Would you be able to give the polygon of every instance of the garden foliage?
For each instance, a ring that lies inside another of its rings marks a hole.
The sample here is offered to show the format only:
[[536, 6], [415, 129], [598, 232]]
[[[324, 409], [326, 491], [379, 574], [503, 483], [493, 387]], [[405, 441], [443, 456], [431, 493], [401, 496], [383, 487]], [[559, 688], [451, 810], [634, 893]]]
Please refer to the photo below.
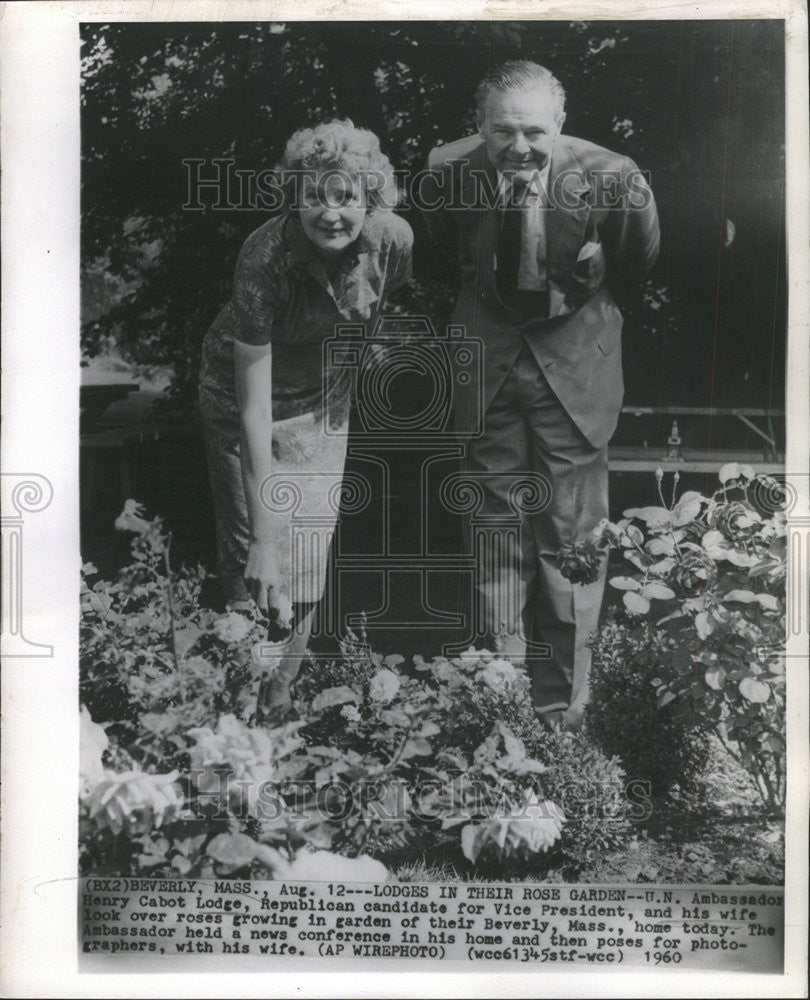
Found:
[[[725, 360], [733, 403], [752, 406], [780, 396], [783, 338], [762, 337], [762, 329], [784, 329], [783, 177], [784, 71], [780, 21], [679, 21], [669, 30], [650, 22], [538, 20], [328, 21], [82, 23], [82, 349], [88, 358], [116, 347], [129, 361], [170, 367], [175, 407], [193, 405], [202, 338], [230, 294], [237, 254], [246, 237], [275, 211], [260, 194], [293, 131], [337, 116], [374, 131], [398, 172], [405, 196], [401, 210], [416, 229], [415, 282], [402, 298], [403, 307], [443, 328], [454, 300], [452, 270], [444, 256], [430, 250], [410, 183], [435, 145], [474, 133], [473, 94], [484, 73], [506, 59], [533, 59], [551, 68], [566, 88], [566, 131], [631, 157], [650, 177], [667, 240], [660, 262], [633, 302], [625, 304], [625, 376], [632, 401], [662, 403], [657, 394], [689, 381], [691, 397], [710, 399], [713, 352]], [[729, 213], [736, 228], [732, 269], [726, 255], [717, 263]], [[728, 158], [728, 142], [744, 128], [747, 140]], [[716, 328], [715, 301], [724, 302], [724, 322]], [[668, 359], [660, 379], [649, 379], [649, 370]]]
[[113, 582], [93, 581], [94, 567], [84, 566], [82, 597], [82, 755], [81, 820], [84, 870], [96, 872], [230, 874], [306, 878], [328, 870], [330, 879], [379, 879], [389, 866], [414, 857], [503, 874], [513, 869], [540, 873], [552, 866], [571, 871], [593, 859], [595, 852], [623, 844], [640, 804], [627, 802], [623, 770], [577, 735], [546, 730], [535, 718], [524, 672], [489, 652], [471, 649], [454, 659], [383, 657], [349, 634], [338, 661], [308, 666], [295, 687], [296, 720], [277, 725], [260, 724], [256, 711], [258, 688], [275, 663], [264, 654], [266, 623], [249, 610], [217, 614], [199, 606], [202, 570], [171, 571], [168, 537], [160, 520], [148, 521], [131, 501], [117, 523], [134, 534], [133, 560]]
[[661, 505], [627, 509], [621, 521], [601, 523], [590, 537], [565, 548], [558, 559], [565, 575], [579, 583], [593, 579], [608, 551], [621, 552], [627, 571], [608, 574], [609, 589], [622, 600], [594, 638], [593, 695], [587, 714], [588, 730], [607, 753], [618, 753], [631, 775], [646, 778], [661, 792], [675, 783], [687, 784], [700, 769], [705, 733], [715, 732], [731, 755], [751, 773], [764, 802], [773, 810], [783, 809], [785, 798], [785, 602], [787, 535], [784, 487], [768, 476], [756, 475], [752, 467], [731, 462], [719, 470], [720, 487], [709, 497], [689, 490], [676, 500], [677, 474], [670, 504], [663, 499], [661, 471], [657, 475]]
[[777, 483], [736, 464], [721, 468], [719, 489], [709, 497], [692, 491], [654, 507], [633, 508], [559, 554], [564, 573], [576, 580], [591, 580], [608, 551], [620, 553], [629, 570], [609, 573], [610, 590], [618, 599], [593, 641], [593, 689], [584, 732], [573, 734], [547, 728], [536, 719], [523, 670], [485, 650], [471, 649], [453, 658], [382, 656], [351, 632], [333, 662], [307, 664], [294, 687], [294, 718], [281, 724], [265, 724], [257, 713], [258, 689], [277, 664], [266, 652], [266, 623], [251, 609], [217, 613], [200, 606], [203, 570], [170, 567], [170, 539], [160, 519], [146, 520], [130, 501], [116, 524], [134, 533], [132, 560], [113, 582], [96, 579], [94, 566], [83, 566], [81, 644], [82, 738], [80, 808], [83, 870], [97, 872], [230, 875], [377, 880], [399, 864], [425, 863], [503, 877], [560, 872], [569, 875], [628, 843], [632, 824], [650, 818], [653, 797], [674, 788], [690, 796], [711, 734], [749, 771], [767, 808], [778, 813], [785, 799], [784, 765], [786, 520]]

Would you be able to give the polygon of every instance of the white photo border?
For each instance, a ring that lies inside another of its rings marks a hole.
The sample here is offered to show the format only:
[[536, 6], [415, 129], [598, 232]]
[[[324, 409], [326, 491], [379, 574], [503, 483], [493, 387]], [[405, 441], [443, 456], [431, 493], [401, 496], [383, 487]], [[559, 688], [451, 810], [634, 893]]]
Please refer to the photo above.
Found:
[[[79, 432], [79, 25], [80, 21], [334, 20], [337, 9], [323, 0], [293, 3], [112, 0], [106, 3], [4, 3], [0, 87], [2, 94], [3, 389], [2, 464], [4, 475], [44, 476], [54, 492], [52, 502], [24, 516], [24, 616], [27, 640], [53, 646], [53, 656], [8, 656], [3, 663], [3, 992], [10, 996], [98, 997], [291, 996], [800, 996], [806, 989], [807, 922], [808, 702], [806, 579], [799, 582], [805, 598], [804, 635], [792, 637], [789, 644], [788, 779], [785, 975], [639, 973], [444, 971], [382, 973], [361, 964], [340, 972], [250, 974], [80, 975], [77, 970], [76, 910], [78, 753], [77, 666], [79, 546], [78, 436]], [[789, 285], [787, 469], [807, 473], [810, 406], [807, 318], [810, 312], [807, 25], [805, 5], [799, 2], [682, 4], [560, 1], [553, 6], [552, 19], [785, 18], [787, 45], [787, 201]], [[437, 19], [437, 6], [424, 0], [387, 4], [363, 0], [340, 5], [339, 17], [346, 20]], [[461, 0], [443, 8], [440, 19], [544, 19], [545, 12], [512, 3], [477, 5]], [[810, 515], [807, 474], [795, 477], [803, 517]]]

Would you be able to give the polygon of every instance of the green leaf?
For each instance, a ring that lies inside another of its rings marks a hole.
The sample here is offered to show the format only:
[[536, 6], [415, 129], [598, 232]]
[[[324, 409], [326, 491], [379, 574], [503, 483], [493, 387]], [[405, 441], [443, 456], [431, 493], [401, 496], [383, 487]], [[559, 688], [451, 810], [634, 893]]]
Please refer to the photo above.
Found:
[[637, 593], [628, 591], [623, 596], [623, 602], [628, 611], [633, 614], [646, 614], [650, 609], [650, 603], [646, 598]]
[[410, 725], [410, 718], [405, 712], [398, 708], [394, 709], [385, 709], [378, 712], [378, 717], [385, 725], [393, 728], [398, 727], [407, 729]]
[[525, 759], [526, 755], [526, 751], [524, 743], [513, 733], [509, 727], [501, 723], [499, 727], [503, 740], [505, 749], [508, 756], [516, 761], [521, 761]]
[[193, 647], [199, 637], [203, 634], [201, 629], [192, 624], [176, 629], [175, 636], [176, 647], [178, 655], [182, 658]]
[[463, 813], [460, 815], [455, 813], [442, 817], [441, 826], [443, 830], [450, 829], [455, 826], [457, 826], [467, 821], [469, 817]]
[[609, 580], [610, 585], [616, 589], [626, 591], [637, 591], [641, 590], [641, 585], [636, 579], [624, 576], [617, 576], [619, 577], [614, 577]]
[[729, 562], [738, 567], [751, 567], [756, 561], [756, 556], [744, 552], [733, 548], [730, 548], [724, 552], [724, 558]]
[[343, 757], [343, 752], [337, 748], [323, 745], [317, 745], [310, 748], [310, 754], [324, 756], [333, 759], [339, 759]]
[[707, 613], [702, 611], [695, 616], [694, 622], [696, 631], [701, 639], [705, 639], [709, 637], [715, 629], [715, 623], [713, 618]]
[[224, 833], [213, 837], [207, 846], [206, 851], [207, 855], [221, 864], [226, 872], [242, 867], [250, 863], [255, 856], [257, 845], [255, 841], [244, 833]]
[[666, 557], [649, 566], [649, 572], [659, 576], [663, 576], [669, 573], [676, 565], [676, 560], [671, 557]]
[[704, 677], [707, 685], [714, 690], [722, 690], [726, 675], [725, 669], [721, 665], [717, 665], [708, 668], [705, 673]]
[[775, 560], [769, 560], [752, 567], [749, 570], [748, 576], [752, 579], [766, 574], [777, 569], [781, 569], [784, 565], [783, 561]]
[[692, 491], [684, 494], [679, 500], [672, 512], [672, 523], [676, 526], [682, 526], [689, 523], [695, 519], [700, 512], [703, 498], [700, 494]]
[[153, 867], [159, 864], [165, 863], [167, 859], [164, 855], [144, 854], [139, 854], [138, 859], [139, 863], [144, 867]]
[[459, 753], [446, 750], [442, 750], [438, 756], [438, 760], [445, 762], [462, 771], [466, 771], [470, 764], [465, 757]]
[[202, 844], [205, 839], [205, 833], [194, 837], [189, 837], [182, 840], [175, 839], [173, 843], [175, 850], [186, 857], [196, 852]]
[[479, 834], [483, 832], [483, 827], [479, 824], [469, 824], [461, 830], [461, 843], [464, 856], [474, 864], [483, 844], [483, 839]]
[[547, 766], [539, 761], [529, 758], [522, 760], [516, 770], [520, 773], [543, 773], [548, 770]]
[[672, 512], [663, 507], [648, 506], [641, 508], [634, 508], [623, 511], [623, 514], [628, 517], [634, 517], [644, 521], [649, 525], [660, 524], [668, 524], [672, 523]]
[[672, 652], [672, 662], [677, 671], [680, 673], [690, 668], [692, 664], [692, 654], [690, 650], [683, 645], [677, 645]]
[[767, 701], [770, 696], [770, 689], [768, 685], [751, 677], [747, 677], [739, 682], [739, 690], [742, 696], [748, 701], [754, 704], [761, 704]]
[[112, 606], [112, 599], [106, 594], [95, 592], [91, 592], [88, 596], [88, 600], [91, 607], [95, 612], [104, 617], [108, 614]]
[[663, 536], [658, 536], [649, 540], [645, 546], [648, 552], [654, 556], [664, 555], [669, 556], [673, 555], [675, 550], [675, 545], [671, 538]]
[[744, 603], [750, 603], [757, 600], [757, 595], [750, 591], [746, 590], [733, 590], [725, 594], [723, 598], [724, 601], [728, 601]]
[[643, 533], [639, 527], [634, 525], [629, 525], [620, 537], [620, 544], [625, 545], [636, 545], [641, 546], [644, 541], [644, 537]]
[[314, 778], [315, 788], [318, 789], [331, 783], [332, 779], [332, 771], [331, 767], [325, 767], [317, 770]]
[[326, 708], [341, 705], [350, 702], [360, 703], [361, 699], [360, 695], [350, 687], [344, 685], [326, 689], [318, 693], [312, 701], [312, 712], [320, 712]]
[[623, 553], [624, 558], [641, 571], [645, 573], [645, 565], [639, 553], [631, 549], [625, 549]]
[[644, 585], [641, 590], [641, 594], [645, 597], [660, 600], [668, 600], [675, 597], [675, 592], [668, 587], [658, 582], [651, 581]]
[[400, 759], [408, 759], [417, 756], [425, 756], [432, 753], [432, 748], [430, 742], [426, 739], [415, 737], [407, 741], [400, 756]]

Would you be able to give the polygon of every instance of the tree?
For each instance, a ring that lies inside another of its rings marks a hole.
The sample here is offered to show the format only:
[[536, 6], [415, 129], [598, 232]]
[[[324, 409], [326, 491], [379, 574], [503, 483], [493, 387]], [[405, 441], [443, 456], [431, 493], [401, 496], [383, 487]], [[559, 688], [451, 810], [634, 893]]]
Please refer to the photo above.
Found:
[[[661, 258], [645, 289], [627, 311], [625, 350], [628, 397], [637, 402], [779, 404], [783, 390], [785, 295], [783, 233], [784, 135], [782, 23], [774, 21], [596, 22], [329, 22], [145, 23], [82, 25], [82, 252], [85, 299], [82, 349], [91, 356], [112, 339], [135, 360], [171, 364], [174, 374], [172, 401], [178, 407], [193, 400], [201, 341], [208, 324], [228, 297], [237, 251], [248, 233], [265, 219], [234, 172], [216, 211], [217, 192], [202, 192], [206, 211], [189, 210], [189, 177], [225, 177], [227, 159], [232, 171], [257, 172], [273, 168], [290, 133], [305, 124], [340, 115], [374, 130], [398, 169], [416, 170], [434, 144], [475, 130], [471, 95], [487, 67], [508, 58], [532, 58], [552, 68], [568, 93], [566, 131], [625, 152], [649, 172], [661, 213], [664, 237]], [[451, 305], [451, 291], [417, 239], [417, 280], [410, 299], [442, 322]], [[737, 233], [730, 250], [722, 245], [731, 218]]]

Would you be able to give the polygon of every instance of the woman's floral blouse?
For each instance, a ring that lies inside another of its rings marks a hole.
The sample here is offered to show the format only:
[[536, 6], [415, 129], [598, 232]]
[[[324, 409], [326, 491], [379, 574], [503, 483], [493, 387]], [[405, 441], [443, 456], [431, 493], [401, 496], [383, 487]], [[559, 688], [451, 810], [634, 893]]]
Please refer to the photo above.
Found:
[[370, 335], [385, 296], [410, 278], [413, 233], [405, 220], [390, 212], [377, 212], [367, 215], [362, 231], [331, 281], [295, 215], [272, 218], [248, 237], [238, 257], [231, 301], [220, 312], [204, 339], [199, 397], [209, 420], [213, 417], [221, 425], [239, 426], [234, 379], [233, 340], [255, 345], [272, 344], [272, 400], [274, 421], [309, 412], [329, 416], [329, 423], [342, 423], [349, 409], [350, 367], [325, 370], [324, 341], [334, 338], [338, 324], [363, 324]]

